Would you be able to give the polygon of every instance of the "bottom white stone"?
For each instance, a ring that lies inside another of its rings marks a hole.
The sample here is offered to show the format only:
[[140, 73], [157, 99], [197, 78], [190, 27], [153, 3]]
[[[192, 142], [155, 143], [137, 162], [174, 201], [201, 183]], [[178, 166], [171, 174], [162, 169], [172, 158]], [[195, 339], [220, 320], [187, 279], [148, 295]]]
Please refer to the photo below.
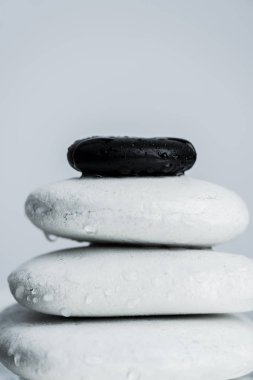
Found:
[[2, 363], [19, 376], [31, 380], [155, 380], [225, 380], [237, 378], [249, 374], [253, 369], [253, 325], [247, 318], [233, 315], [226, 316], [179, 317], [100, 319], [65, 319], [41, 315], [27, 310], [17, 305], [8, 308], [0, 316], [0, 359]]

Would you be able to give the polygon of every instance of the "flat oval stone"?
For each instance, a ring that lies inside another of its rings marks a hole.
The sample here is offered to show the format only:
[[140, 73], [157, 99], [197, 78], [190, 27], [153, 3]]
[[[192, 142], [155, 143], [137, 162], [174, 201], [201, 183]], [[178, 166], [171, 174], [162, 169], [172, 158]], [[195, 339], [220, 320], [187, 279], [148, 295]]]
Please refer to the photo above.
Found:
[[92, 137], [77, 141], [69, 147], [67, 157], [71, 166], [85, 175], [118, 176], [133, 176], [140, 175], [144, 176], [167, 175], [175, 175], [182, 174], [193, 166], [196, 160], [196, 152], [192, 144], [187, 140], [172, 138], [141, 138], [119, 137]]
[[206, 250], [192, 250], [156, 248], [116, 247], [91, 246], [81, 248], [58, 251], [34, 258], [21, 266], [9, 276], [9, 283], [12, 294], [20, 304], [30, 309], [47, 314], [68, 316], [89, 317], [156, 315], [197, 314], [241, 312], [253, 310], [253, 260], [243, 256]]
[[235, 315], [227, 316], [166, 318], [90, 319], [71, 319], [63, 321], [62, 318], [51, 317], [31, 312], [17, 305], [6, 309], [0, 316], [0, 361], [16, 374], [30, 380], [81, 380], [85, 379], [100, 380], [125, 380], [151, 380], [155, 379], [164, 380], [172, 379], [177, 380], [227, 380], [248, 374], [253, 368], [253, 335], [252, 322]]
[[107, 242], [135, 244], [175, 245], [197, 247], [206, 247], [225, 242], [235, 237], [244, 231], [249, 221], [248, 211], [243, 201], [235, 193], [217, 185], [185, 176], [176, 177], [92, 178], [88, 177], [66, 180], [42, 187], [31, 193], [26, 202], [26, 214], [32, 222], [46, 233], [81, 241]]

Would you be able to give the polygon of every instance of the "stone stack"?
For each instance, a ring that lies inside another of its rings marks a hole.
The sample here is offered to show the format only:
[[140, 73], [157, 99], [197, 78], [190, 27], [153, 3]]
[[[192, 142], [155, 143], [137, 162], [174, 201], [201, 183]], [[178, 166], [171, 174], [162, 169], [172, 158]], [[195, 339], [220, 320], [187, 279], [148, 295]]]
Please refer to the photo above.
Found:
[[4, 365], [26, 380], [227, 380], [249, 374], [253, 369], [253, 326], [246, 316], [231, 314], [253, 310], [253, 261], [246, 257], [212, 250], [213, 246], [228, 241], [243, 232], [249, 221], [248, 211], [243, 201], [233, 192], [217, 185], [183, 175], [195, 164], [196, 153], [192, 144], [183, 139], [160, 138], [147, 139], [94, 137], [75, 142], [68, 150], [68, 160], [73, 167], [82, 172], [82, 177], [59, 182], [39, 188], [29, 195], [25, 207], [28, 218], [50, 238], [56, 236], [91, 243], [80, 248], [62, 250], [34, 258], [21, 266], [8, 277], [11, 292], [20, 305], [10, 307], [0, 315], [0, 359]]

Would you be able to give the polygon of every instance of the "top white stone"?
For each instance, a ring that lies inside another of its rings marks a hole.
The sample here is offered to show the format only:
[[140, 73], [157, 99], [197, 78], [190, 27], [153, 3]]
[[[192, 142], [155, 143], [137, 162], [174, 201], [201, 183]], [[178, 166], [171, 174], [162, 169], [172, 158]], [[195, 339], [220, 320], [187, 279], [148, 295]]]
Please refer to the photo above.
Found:
[[30, 194], [25, 205], [26, 213], [30, 220], [38, 227], [47, 233], [76, 240], [141, 244], [153, 244], [195, 246], [210, 246], [225, 242], [235, 237], [244, 231], [249, 221], [249, 214], [246, 206], [239, 196], [233, 192], [215, 184], [185, 176], [179, 177], [163, 177], [105, 178], [79, 178], [66, 180], [41, 187]]

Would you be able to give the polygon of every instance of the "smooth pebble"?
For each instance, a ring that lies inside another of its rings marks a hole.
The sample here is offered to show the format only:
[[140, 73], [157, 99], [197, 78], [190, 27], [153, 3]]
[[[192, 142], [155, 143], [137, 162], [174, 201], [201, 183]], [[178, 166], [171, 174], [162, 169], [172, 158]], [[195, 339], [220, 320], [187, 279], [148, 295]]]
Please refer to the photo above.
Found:
[[248, 224], [249, 220], [248, 210], [241, 198], [233, 192], [217, 185], [185, 176], [179, 177], [166, 177], [106, 178], [92, 178], [88, 177], [66, 180], [42, 187], [31, 193], [26, 202], [25, 208], [28, 218], [45, 233], [81, 241], [85, 241], [155, 245], [168, 245], [198, 247], [207, 247], [227, 241], [242, 233]]
[[80, 171], [85, 175], [119, 176], [152, 175], [175, 175], [182, 174], [193, 166], [196, 160], [196, 152], [194, 147], [189, 141], [182, 139], [165, 137], [161, 138], [104, 137], [97, 136], [75, 141], [69, 148], [67, 157], [70, 164], [73, 168]]
[[[131, 380], [169, 380], [230, 380], [250, 373], [253, 369], [253, 329], [252, 321], [242, 317], [233, 315], [224, 316], [216, 316], [169, 318], [105, 319], [68, 319], [63, 322], [61, 318], [45, 316], [26, 310], [17, 304], [5, 310], [0, 317], [0, 361], [17, 375], [30, 380], [81, 380], [85, 379], [100, 380], [116, 380], [120, 379]], [[15, 359], [15, 354], [9, 357], [8, 352], [10, 345], [19, 357], [16, 366]]]
[[[218, 252], [211, 250], [200, 250], [157, 248], [106, 246], [90, 246], [88, 247], [62, 250], [39, 256], [25, 263], [9, 275], [9, 283], [11, 291], [18, 302], [28, 308], [47, 314], [70, 316], [120, 316], [143, 315], [185, 314], [241, 312], [253, 310], [253, 260], [241, 255]], [[30, 291], [31, 287], [37, 290], [37, 296], [31, 298]], [[21, 287], [23, 292], [17, 292]]]

